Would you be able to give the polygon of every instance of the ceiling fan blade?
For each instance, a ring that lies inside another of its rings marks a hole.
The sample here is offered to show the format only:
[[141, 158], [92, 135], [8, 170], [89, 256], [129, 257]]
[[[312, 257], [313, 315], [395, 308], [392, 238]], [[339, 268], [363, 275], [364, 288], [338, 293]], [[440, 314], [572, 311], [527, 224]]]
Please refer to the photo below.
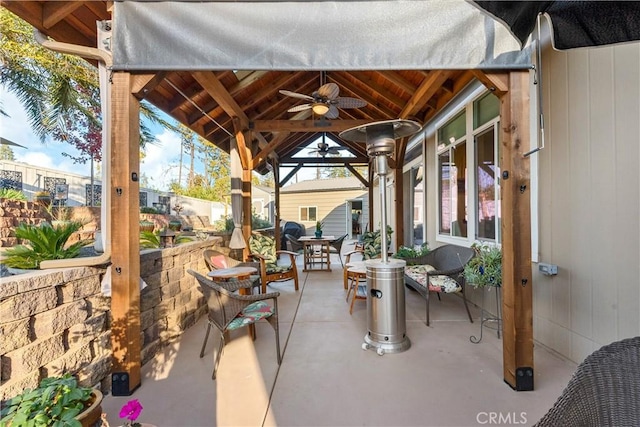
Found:
[[309, 101], [314, 101], [314, 98], [308, 95], [302, 94], [299, 93], [286, 90], [279, 90], [279, 93], [283, 95], [300, 99], [303, 99]]
[[339, 88], [337, 84], [333, 83], [328, 83], [323, 85], [317, 90], [318, 95], [324, 98], [331, 100], [333, 100], [338, 97], [339, 93]]
[[340, 97], [335, 100], [336, 104], [335, 105], [339, 108], [343, 109], [356, 108], [360, 108], [366, 106], [367, 102], [361, 99], [349, 97]]
[[298, 112], [310, 109], [312, 108], [312, 105], [310, 104], [303, 104], [296, 106], [292, 107], [287, 110], [289, 112]]
[[339, 147], [330, 147], [327, 151], [328, 154], [336, 155], [340, 153]]
[[339, 113], [338, 110], [335, 105], [331, 104], [328, 111], [324, 116], [325, 118], [329, 119], [333, 119], [337, 118]]

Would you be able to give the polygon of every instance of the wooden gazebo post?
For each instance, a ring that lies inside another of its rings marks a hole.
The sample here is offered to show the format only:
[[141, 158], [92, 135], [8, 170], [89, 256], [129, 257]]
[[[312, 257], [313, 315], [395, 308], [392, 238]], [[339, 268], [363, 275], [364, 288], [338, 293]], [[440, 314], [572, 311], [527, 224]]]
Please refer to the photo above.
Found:
[[110, 221], [111, 233], [111, 312], [112, 374], [112, 394], [119, 396], [130, 395], [141, 384], [140, 299], [140, 263], [139, 228], [139, 101], [132, 95], [133, 77], [128, 72], [114, 72], [112, 92], [112, 133], [110, 154], [112, 169], [111, 182], [102, 185], [110, 185], [111, 197]]
[[524, 154], [530, 150], [530, 111], [529, 70], [522, 70], [499, 75], [489, 75], [497, 90], [504, 93], [500, 94], [501, 138], [500, 175], [501, 190], [503, 273], [502, 287], [503, 347], [503, 368], [504, 380], [514, 389], [520, 391], [533, 390], [534, 384], [532, 291], [531, 248], [530, 175], [530, 161]]

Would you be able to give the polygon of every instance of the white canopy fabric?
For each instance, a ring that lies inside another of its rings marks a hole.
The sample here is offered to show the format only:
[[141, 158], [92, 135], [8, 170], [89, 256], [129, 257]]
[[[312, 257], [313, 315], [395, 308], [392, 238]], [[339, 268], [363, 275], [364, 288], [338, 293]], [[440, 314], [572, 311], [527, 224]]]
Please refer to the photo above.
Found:
[[120, 0], [114, 6], [112, 51], [114, 70], [386, 70], [409, 69], [520, 69], [531, 67], [532, 59], [529, 44], [521, 50], [520, 44], [503, 25], [475, 4], [464, 0], [290, 1], [207, 1], [201, 2], [179, 1], [150, 1]]

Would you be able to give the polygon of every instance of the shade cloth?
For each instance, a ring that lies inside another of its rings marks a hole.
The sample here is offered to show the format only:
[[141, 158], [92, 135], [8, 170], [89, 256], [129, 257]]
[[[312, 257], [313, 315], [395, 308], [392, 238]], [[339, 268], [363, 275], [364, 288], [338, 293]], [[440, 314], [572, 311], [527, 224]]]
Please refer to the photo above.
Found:
[[475, 1], [476, 4], [490, 13], [505, 24], [519, 41], [524, 44], [535, 27], [538, 14], [543, 13], [550, 19], [553, 30], [552, 44], [554, 48], [561, 50], [582, 47], [606, 45], [636, 40], [640, 40], [640, 2], [634, 1]]
[[503, 25], [472, 3], [464, 0], [290, 1], [206, 1], [202, 2], [176, 1], [140, 1], [129, 0], [115, 2], [113, 17], [113, 68], [117, 70], [336, 70], [459, 69], [530, 68], [531, 56], [528, 48], [521, 50], [520, 44]]

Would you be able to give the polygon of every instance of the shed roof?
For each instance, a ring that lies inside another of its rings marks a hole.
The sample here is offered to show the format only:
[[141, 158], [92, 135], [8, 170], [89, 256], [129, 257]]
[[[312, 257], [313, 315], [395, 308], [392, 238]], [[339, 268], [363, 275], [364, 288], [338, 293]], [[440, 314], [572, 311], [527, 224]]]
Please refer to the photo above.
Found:
[[346, 177], [342, 178], [334, 178], [315, 180], [307, 180], [286, 186], [281, 189], [281, 193], [296, 193], [313, 191], [318, 192], [344, 191], [351, 190], [364, 190], [364, 187], [358, 179], [354, 177]]

